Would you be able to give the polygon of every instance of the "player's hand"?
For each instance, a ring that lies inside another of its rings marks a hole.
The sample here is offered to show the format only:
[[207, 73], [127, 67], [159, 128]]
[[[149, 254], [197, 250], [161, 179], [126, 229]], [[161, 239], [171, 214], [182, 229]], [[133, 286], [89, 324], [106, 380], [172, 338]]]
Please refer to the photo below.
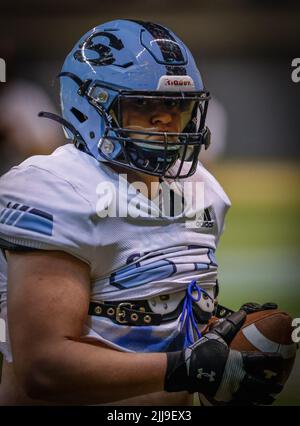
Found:
[[281, 355], [273, 353], [249, 352], [241, 352], [229, 349], [228, 345], [242, 326], [246, 317], [246, 312], [242, 310], [232, 314], [223, 321], [214, 326], [211, 330], [195, 343], [183, 351], [167, 353], [168, 361], [165, 382], [165, 390], [171, 392], [186, 390], [191, 393], [199, 392], [220, 402], [235, 402], [239, 404], [271, 404], [274, 400], [273, 394], [277, 394], [282, 390], [282, 386], [271, 379], [266, 379], [257, 372], [277, 367], [282, 361]]

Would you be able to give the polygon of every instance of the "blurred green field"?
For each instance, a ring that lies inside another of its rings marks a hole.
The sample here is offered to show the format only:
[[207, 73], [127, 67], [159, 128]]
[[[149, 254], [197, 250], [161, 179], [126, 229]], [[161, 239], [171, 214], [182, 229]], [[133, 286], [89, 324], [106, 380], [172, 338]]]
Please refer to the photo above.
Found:
[[[220, 268], [219, 276], [220, 282], [220, 303], [235, 309], [245, 302], [250, 301], [264, 302], [273, 301], [279, 304], [280, 308], [287, 311], [294, 317], [300, 317], [300, 261], [300, 228], [299, 224], [300, 212], [300, 197], [299, 193], [300, 173], [300, 163], [225, 162], [210, 169], [225, 189], [232, 202], [232, 206], [228, 214], [226, 222], [226, 228], [217, 252], [217, 257]], [[284, 390], [278, 399], [276, 404], [289, 404], [300, 405], [300, 358], [298, 354], [294, 370]]]

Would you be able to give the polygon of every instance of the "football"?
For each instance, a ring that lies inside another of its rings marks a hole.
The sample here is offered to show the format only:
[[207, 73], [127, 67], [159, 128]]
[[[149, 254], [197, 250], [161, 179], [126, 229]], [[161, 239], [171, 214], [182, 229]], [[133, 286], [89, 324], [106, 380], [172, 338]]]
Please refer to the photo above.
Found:
[[[270, 309], [247, 314], [245, 322], [230, 344], [230, 348], [240, 351], [276, 352], [281, 354], [283, 358], [283, 364], [281, 370], [275, 371], [266, 369], [264, 372], [266, 378], [274, 378], [284, 386], [291, 372], [295, 361], [297, 346], [291, 339], [292, 331], [292, 319], [289, 314], [277, 309]], [[198, 394], [201, 405], [228, 405], [225, 403], [218, 402], [211, 398], [207, 397], [202, 394]], [[216, 317], [212, 317], [208, 329], [214, 326], [218, 320]]]
[[284, 360], [282, 369], [276, 371], [264, 370], [266, 378], [278, 376], [276, 381], [282, 384], [285, 384], [290, 374], [294, 364], [296, 354], [297, 346], [291, 339], [292, 331], [292, 319], [289, 314], [277, 309], [272, 309], [251, 313], [247, 315], [244, 325], [231, 342], [230, 348], [242, 351], [276, 352], [281, 354]]

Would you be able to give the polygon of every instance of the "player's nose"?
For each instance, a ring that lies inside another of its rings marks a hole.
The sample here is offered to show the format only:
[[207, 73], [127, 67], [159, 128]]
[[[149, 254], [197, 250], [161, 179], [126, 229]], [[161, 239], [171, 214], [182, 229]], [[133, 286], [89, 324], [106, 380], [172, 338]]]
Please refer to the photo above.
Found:
[[152, 124], [157, 125], [167, 125], [171, 123], [172, 121], [172, 116], [170, 113], [161, 111], [159, 112], [157, 112], [152, 116], [151, 120]]

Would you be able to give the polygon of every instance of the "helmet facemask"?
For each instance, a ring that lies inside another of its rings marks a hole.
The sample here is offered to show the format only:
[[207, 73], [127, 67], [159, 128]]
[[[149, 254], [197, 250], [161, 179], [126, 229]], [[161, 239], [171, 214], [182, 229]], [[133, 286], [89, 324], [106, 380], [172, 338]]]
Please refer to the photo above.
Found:
[[[209, 94], [205, 92], [138, 92], [121, 90], [110, 107], [109, 114], [112, 119], [107, 123], [104, 134], [98, 145], [99, 154], [107, 161], [121, 166], [148, 174], [168, 178], [185, 178], [192, 175], [196, 169], [202, 144], [207, 148], [208, 142], [206, 135], [205, 121], [209, 98]], [[168, 123], [161, 119], [159, 123], [151, 121], [153, 117], [168, 117]], [[97, 103], [92, 103], [103, 117], [103, 108], [97, 109]], [[183, 169], [183, 165], [188, 163], [189, 167]]]

